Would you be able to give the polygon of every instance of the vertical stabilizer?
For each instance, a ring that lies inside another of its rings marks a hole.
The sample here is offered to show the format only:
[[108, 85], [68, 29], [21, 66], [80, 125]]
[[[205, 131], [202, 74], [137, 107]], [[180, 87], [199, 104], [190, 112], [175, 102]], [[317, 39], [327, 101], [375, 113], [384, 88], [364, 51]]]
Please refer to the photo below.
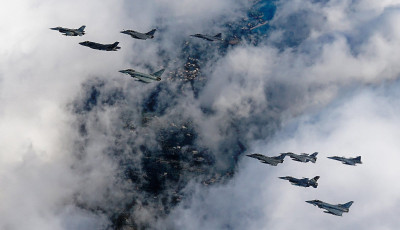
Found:
[[349, 209], [354, 202], [352, 201], [348, 202], [344, 204], [339, 205], [344, 208]]
[[361, 156], [359, 156], [355, 158], [354, 159], [356, 163], [361, 163], [359, 164], [363, 163], [361, 161]]
[[153, 36], [154, 36], [154, 34], [156, 31], [156, 29], [154, 29], [146, 33], [146, 35]]
[[220, 33], [219, 33], [213, 37], [221, 39], [222, 38], [222, 34]]

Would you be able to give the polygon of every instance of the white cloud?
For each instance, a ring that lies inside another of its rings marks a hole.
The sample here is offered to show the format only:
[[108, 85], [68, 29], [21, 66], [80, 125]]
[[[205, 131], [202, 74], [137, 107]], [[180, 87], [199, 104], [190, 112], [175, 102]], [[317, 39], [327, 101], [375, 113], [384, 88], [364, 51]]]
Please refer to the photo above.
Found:
[[[118, 87], [131, 97], [139, 99], [146, 97], [152, 86], [139, 85], [118, 73], [119, 69], [131, 67], [146, 72], [166, 65], [158, 53], [161, 48], [167, 53], [170, 68], [175, 67], [181, 46], [190, 33], [214, 33], [222, 30], [216, 22], [238, 18], [241, 7], [248, 6], [248, 1], [164, 1], [72, 1], [58, 2], [48, 1], [16, 1], [5, 4], [0, 10], [1, 45], [0, 60], [0, 229], [91, 229], [109, 224], [105, 216], [84, 211], [73, 205], [77, 201], [94, 205], [107, 202], [112, 206], [124, 199], [124, 185], [110, 192], [117, 180], [114, 176], [117, 165], [104, 153], [114, 140], [112, 134], [117, 128], [118, 107], [102, 108], [88, 116], [88, 139], [81, 141], [75, 126], [78, 118], [70, 110], [70, 102], [87, 94], [80, 85], [95, 78], [107, 79], [106, 92]], [[357, 202], [341, 224], [343, 228], [355, 227], [354, 217], [366, 220], [372, 230], [379, 224], [370, 217], [387, 209], [396, 210], [391, 201], [397, 199], [398, 188], [387, 182], [398, 172], [393, 165], [398, 156], [392, 151], [398, 147], [394, 139], [398, 122], [394, 115], [398, 110], [387, 97], [379, 97], [373, 92], [361, 93], [343, 106], [339, 105], [324, 110], [326, 105], [355, 85], [376, 84], [397, 79], [400, 71], [397, 63], [399, 51], [398, 1], [386, 1], [374, 2], [366, 1], [331, 1], [324, 3], [293, 1], [278, 4], [277, 16], [270, 23], [274, 29], [265, 43], [255, 47], [245, 42], [229, 50], [223, 58], [216, 54], [213, 61], [202, 70], [209, 80], [198, 100], [191, 95], [180, 98], [181, 105], [174, 107], [182, 114], [192, 117], [199, 128], [199, 139], [213, 147], [224, 141], [232, 113], [244, 121], [250, 140], [258, 131], [267, 136], [275, 126], [269, 123], [271, 118], [282, 119], [285, 124], [300, 114], [321, 110], [318, 117], [304, 118], [306, 122], [298, 122], [295, 133], [282, 132], [275, 142], [265, 147], [272, 151], [313, 151], [318, 148], [322, 152], [361, 152], [366, 164], [356, 168], [347, 168], [334, 162], [320, 160], [331, 166], [328, 171], [318, 164], [307, 167], [290, 162], [279, 173], [321, 173], [321, 189], [310, 192], [314, 195], [324, 194], [321, 199], [330, 199], [334, 202], [358, 195], [360, 190], [367, 191]], [[303, 202], [310, 193], [276, 181], [277, 171], [252, 162], [243, 164], [237, 177], [227, 186], [220, 185], [195, 195], [189, 210], [177, 209], [173, 225], [193, 230], [195, 226], [211, 229], [233, 228], [242, 229], [285, 229], [299, 222], [303, 226], [333, 226], [337, 219], [325, 216]], [[82, 47], [77, 42], [91, 40], [104, 43], [121, 42], [122, 49], [117, 52], [102, 52]], [[123, 29], [134, 29], [145, 32], [155, 27], [159, 29], [155, 40], [138, 41], [118, 32]], [[65, 37], [47, 28], [56, 26], [77, 27], [87, 25], [85, 37]], [[83, 158], [77, 161], [76, 140], [87, 144]], [[377, 151], [382, 151], [394, 160], [383, 166]], [[346, 186], [341, 187], [342, 179], [331, 173], [333, 169], [347, 175]], [[215, 109], [215, 116], [207, 117], [201, 111], [201, 106]], [[332, 193], [333, 185], [339, 186], [344, 193]], [[383, 104], [389, 113], [382, 113], [377, 103]], [[285, 42], [293, 42], [299, 45], [287, 49]], [[364, 178], [373, 178], [379, 186], [372, 185]], [[302, 213], [292, 214], [289, 220], [284, 216], [297, 210]], [[384, 138], [376, 137], [377, 133], [389, 133]], [[367, 195], [382, 198], [377, 201], [369, 199]], [[388, 228], [396, 226], [387, 220]], [[255, 126], [249, 119], [258, 119]], [[308, 215], [315, 222], [306, 222]], [[370, 158], [379, 163], [370, 164]], [[206, 221], [198, 216], [208, 216]], [[323, 184], [329, 180], [333, 184]]]
[[[397, 163], [400, 159], [398, 152], [400, 145], [396, 138], [399, 134], [400, 122], [398, 116], [400, 104], [395, 100], [399, 86], [397, 82], [393, 87], [387, 86], [376, 91], [372, 88], [361, 90], [339, 100], [320, 113], [299, 117], [279, 133], [276, 138], [267, 143], [255, 143], [253, 151], [269, 155], [290, 151], [298, 153], [319, 151], [317, 164], [293, 162], [288, 157], [284, 163], [276, 167], [268, 166], [250, 158], [244, 158], [235, 178], [226, 185], [219, 185], [212, 187], [196, 187], [193, 197], [177, 208], [168, 221], [171, 228], [194, 229], [311, 229], [319, 228], [328, 229], [395, 229], [400, 226], [395, 215], [400, 199], [400, 188], [396, 182], [400, 170]], [[325, 214], [320, 210], [304, 202], [304, 200], [320, 199], [332, 203], [344, 203], [352, 200], [356, 202], [342, 218]], [[305, 177], [321, 176], [318, 189], [296, 187], [276, 177], [289, 175], [300, 178]], [[363, 165], [348, 166], [326, 158], [333, 155], [348, 156], [362, 155]], [[381, 95], [387, 90], [392, 90], [389, 94]], [[165, 229], [160, 224], [159, 229]]]

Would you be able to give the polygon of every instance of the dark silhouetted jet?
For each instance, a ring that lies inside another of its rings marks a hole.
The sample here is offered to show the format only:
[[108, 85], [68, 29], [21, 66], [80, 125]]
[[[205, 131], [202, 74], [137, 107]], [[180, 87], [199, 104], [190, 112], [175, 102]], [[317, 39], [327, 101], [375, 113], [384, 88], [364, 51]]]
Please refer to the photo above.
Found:
[[279, 156], [269, 157], [261, 154], [255, 153], [254, 154], [250, 154], [246, 155], [246, 156], [257, 159], [261, 162], [267, 164], [271, 164], [269, 165], [275, 166], [280, 163], [283, 163], [284, 159], [286, 155], [285, 153], [280, 154]]
[[315, 163], [317, 159], [316, 155], [317, 157], [318, 152], [316, 152], [310, 155], [305, 153], [300, 154], [288, 153], [287, 154], [292, 160], [306, 163], [307, 162], [312, 161], [310, 162]]
[[317, 176], [312, 179], [306, 178], [298, 179], [293, 177], [287, 176], [285, 177], [279, 177], [280, 179], [287, 180], [292, 184], [297, 186], [304, 187], [308, 187], [313, 186], [311, 187], [317, 188], [318, 185], [317, 180], [321, 177]]
[[101, 44], [93, 42], [88, 41], [84, 41], [86, 42], [82, 42], [78, 44], [89, 47], [93, 49], [108, 51], [116, 51], [121, 48], [119, 47], [118, 46], [119, 42], [116, 42], [112, 44]]
[[63, 35], [68, 36], [81, 36], [85, 34], [85, 32], [84, 30], [86, 26], [84, 25], [77, 29], [70, 29], [61, 27], [49, 28], [52, 30], [56, 30], [63, 34]]
[[349, 209], [350, 207], [353, 203], [353, 201], [348, 202], [344, 204], [340, 204], [334, 205], [318, 200], [309, 200], [311, 201], [306, 201], [306, 202], [318, 207], [319, 208], [327, 210], [323, 212], [338, 216], [342, 216], [343, 212], [349, 212]]
[[128, 69], [124, 70], [120, 70], [119, 72], [126, 74], [128, 74], [132, 77], [142, 82], [146, 83], [150, 83], [154, 81], [161, 81], [161, 75], [164, 73], [165, 69], [162, 69], [154, 73], [150, 74], [149, 74], [138, 72], [132, 69]]
[[362, 164], [361, 160], [361, 156], [358, 156], [354, 158], [348, 158], [336, 156], [331, 156], [333, 157], [327, 157], [327, 158], [339, 161], [341, 161], [343, 164], [355, 166], [357, 164]]
[[146, 40], [147, 39], [152, 39], [154, 38], [154, 34], [156, 31], [156, 29], [154, 29], [146, 33], [141, 33], [136, 31], [130, 30], [125, 30], [121, 31], [121, 33], [129, 35], [133, 38], [138, 39]]
[[220, 33], [216, 34], [218, 35], [213, 36], [209, 35], [205, 35], [201, 34], [189, 35], [191, 36], [204, 39], [210, 41], [223, 41], [222, 36], [222, 34]]

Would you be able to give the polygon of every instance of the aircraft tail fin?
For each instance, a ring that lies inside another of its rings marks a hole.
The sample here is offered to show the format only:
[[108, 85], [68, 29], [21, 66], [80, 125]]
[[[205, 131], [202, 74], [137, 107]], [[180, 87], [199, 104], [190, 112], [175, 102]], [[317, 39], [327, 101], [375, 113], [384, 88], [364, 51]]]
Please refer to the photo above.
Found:
[[316, 157], [318, 154], [318, 152], [313, 152], [315, 153], [311, 154], [312, 157]]
[[222, 34], [220, 33], [219, 33], [213, 37], [217, 38], [222, 38]]
[[119, 47], [118, 46], [119, 42], [118, 41], [114, 43], [110, 46], [108, 47], [107, 48], [108, 51], [109, 49], [113, 51], [117, 51], [117, 50], [121, 48]]
[[286, 153], [282, 153], [278, 156], [274, 157], [275, 159], [282, 160], [286, 157], [287, 154]]
[[156, 72], [151, 74], [152, 75], [156, 77], [160, 78], [163, 73], [164, 73], [165, 69], [162, 69]]
[[316, 183], [320, 177], [321, 176], [316, 176], [311, 180], [314, 180]]
[[146, 35], [153, 36], [156, 31], [156, 29], [154, 29], [146, 33]]
[[352, 201], [348, 202], [344, 204], [339, 205], [345, 208], [349, 209], [354, 202]]
[[84, 25], [82, 26], [78, 29], [78, 31], [83, 32], [84, 32], [84, 30], [86, 26]]
[[358, 163], [361, 163], [361, 156], [359, 156], [353, 159]]

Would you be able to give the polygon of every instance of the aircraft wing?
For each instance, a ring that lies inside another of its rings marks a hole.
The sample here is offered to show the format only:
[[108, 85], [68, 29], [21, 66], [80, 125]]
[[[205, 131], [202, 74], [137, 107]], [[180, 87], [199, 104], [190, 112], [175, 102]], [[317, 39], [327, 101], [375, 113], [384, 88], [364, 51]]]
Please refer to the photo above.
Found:
[[145, 83], [149, 83], [153, 82], [153, 81], [147, 78], [142, 77], [138, 76], [136, 76], [134, 77], [140, 81], [141, 81]]
[[273, 162], [262, 161], [264, 162], [263, 163], [269, 164], [273, 166], [277, 166], [278, 163], [273, 161]]
[[67, 36], [73, 36], [74, 34], [74, 32], [68, 31], [64, 32], [64, 35]]
[[299, 157], [294, 156], [290, 156], [293, 161], [295, 161], [302, 162], [303, 160]]
[[327, 210], [323, 212], [338, 216], [342, 216], [343, 212], [339, 210], [335, 209], [332, 209], [330, 208], [325, 207], [323, 208]]

